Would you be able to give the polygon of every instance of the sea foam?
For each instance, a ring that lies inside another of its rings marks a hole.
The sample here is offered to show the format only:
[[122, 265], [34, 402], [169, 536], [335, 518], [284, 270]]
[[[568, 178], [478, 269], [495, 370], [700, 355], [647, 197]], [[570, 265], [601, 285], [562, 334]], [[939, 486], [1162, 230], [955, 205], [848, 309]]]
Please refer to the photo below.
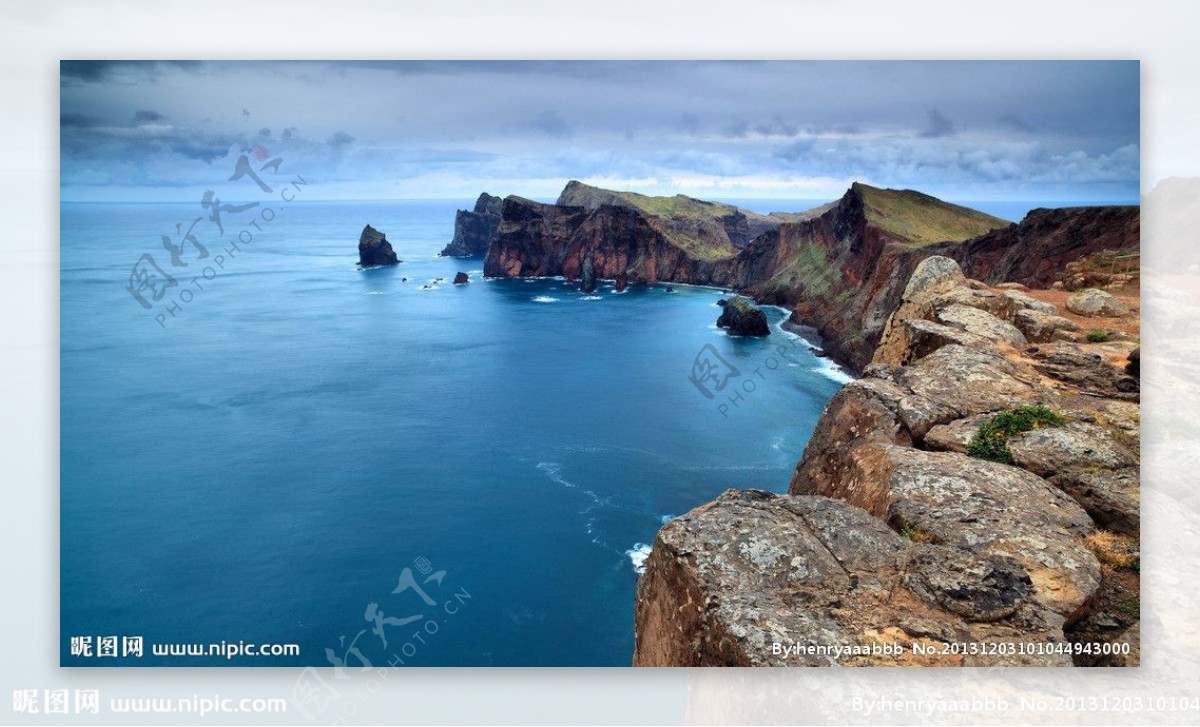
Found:
[[635, 543], [633, 547], [624, 553], [629, 557], [634, 571], [640, 575], [645, 573], [646, 569], [646, 562], [651, 552], [651, 546], [643, 543]]

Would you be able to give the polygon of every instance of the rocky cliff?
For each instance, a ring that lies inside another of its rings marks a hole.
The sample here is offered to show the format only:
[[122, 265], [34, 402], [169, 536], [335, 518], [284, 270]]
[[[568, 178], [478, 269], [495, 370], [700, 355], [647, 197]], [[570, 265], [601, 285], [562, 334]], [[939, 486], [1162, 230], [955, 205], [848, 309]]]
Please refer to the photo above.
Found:
[[667, 235], [689, 236], [712, 241], [717, 245], [732, 251], [744, 248], [753, 240], [764, 233], [777, 229], [782, 223], [802, 221], [827, 210], [827, 206], [799, 213], [787, 213], [775, 212], [765, 215], [724, 203], [696, 199], [681, 194], [670, 197], [654, 197], [628, 192], [605, 190], [572, 179], [566, 186], [556, 202], [562, 206], [577, 206], [594, 209], [604, 205], [623, 206], [643, 212]]
[[[791, 324], [810, 326], [823, 336], [829, 355], [859, 372], [870, 362], [889, 316], [897, 307], [907, 281], [919, 262], [934, 253], [959, 260], [972, 278], [1048, 287], [1071, 261], [1104, 251], [1136, 250], [1139, 225], [1136, 207], [1101, 207], [1033, 211], [1018, 225], [911, 190], [887, 190], [856, 183], [836, 202], [803, 214], [756, 216], [736, 207], [684, 197], [649, 197], [626, 192], [612, 192], [571, 181], [553, 206], [509, 196], [501, 206], [501, 223], [485, 263], [485, 276], [497, 277], [561, 275], [573, 280], [581, 277], [583, 260], [591, 254], [596, 278], [636, 282], [679, 282], [731, 288], [765, 303], [792, 307]], [[763, 229], [742, 248], [743, 218], [748, 229]]]
[[536, 277], [561, 275], [573, 280], [581, 277], [584, 259], [591, 255], [595, 277], [610, 280], [624, 274], [632, 283], [665, 281], [719, 285], [727, 278], [727, 261], [736, 256], [723, 232], [714, 237], [706, 237], [711, 228], [697, 228], [699, 237], [684, 236], [641, 211], [628, 206], [603, 204], [595, 208], [543, 204], [511, 195], [502, 202], [502, 218], [497, 237], [489, 249], [484, 266], [484, 274], [489, 277]]
[[623, 275], [633, 282], [667, 281], [734, 288], [765, 303], [795, 306], [792, 322], [814, 326], [826, 339], [831, 355], [859, 370], [868, 362], [888, 315], [895, 308], [905, 280], [924, 254], [924, 247], [939, 240], [965, 240], [1009, 223], [911, 191], [883, 190], [855, 183], [837, 203], [791, 216], [774, 213], [770, 224], [741, 250], [736, 243], [743, 218], [753, 221], [743, 210], [684, 197], [659, 198], [602, 190], [572, 181], [564, 190], [557, 205], [546, 205], [512, 196], [503, 201], [500, 229], [485, 261], [485, 275], [498, 277], [563, 275], [569, 279], [580, 278], [583, 259], [592, 252], [597, 278], [613, 279]]
[[440, 256], [469, 257], [481, 257], [485, 255], [490, 244], [495, 238], [500, 223], [502, 199], [485, 193], [480, 195], [471, 211], [458, 210], [456, 214], [454, 238], [441, 252]]
[[[1070, 314], [1029, 295], [970, 282], [953, 260], [935, 255], [920, 262], [909, 277], [863, 378], [845, 386], [827, 405], [792, 479], [788, 495], [732, 491], [661, 528], [637, 588], [635, 665], [959, 665], [1131, 663], [1069, 652], [1062, 644], [1121, 641], [1137, 631], [1139, 500], [1139, 383], [1124, 367], [1136, 346], [1135, 340], [1088, 342]], [[1015, 646], [1022, 643], [1042, 644], [1035, 654]], [[977, 645], [966, 650], [947, 649], [946, 644]]]
[[1067, 265], [1101, 252], [1136, 253], [1140, 246], [1140, 209], [1136, 206], [1099, 206], [1033, 210], [1018, 224], [1008, 226], [970, 240], [962, 245], [944, 245], [931, 248], [930, 253], [942, 254], [957, 260], [967, 276], [989, 283], [1013, 281], [1037, 288], [1048, 288], [1062, 277]]

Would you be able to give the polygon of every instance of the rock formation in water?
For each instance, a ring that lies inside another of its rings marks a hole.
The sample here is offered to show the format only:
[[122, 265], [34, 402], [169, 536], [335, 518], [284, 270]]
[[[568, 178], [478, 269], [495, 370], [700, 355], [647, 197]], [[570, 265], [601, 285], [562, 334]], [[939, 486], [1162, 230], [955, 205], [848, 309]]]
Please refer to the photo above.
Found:
[[[1125, 370], [1125, 360], [1137, 360], [1136, 343], [1072, 340], [1070, 329], [1038, 319], [1034, 329], [1023, 312], [1056, 318], [1058, 309], [1021, 292], [987, 287], [966, 278], [954, 260], [935, 256], [920, 262], [907, 282], [863, 377], [845, 386], [826, 406], [785, 495], [732, 491], [664, 525], [656, 538], [637, 591], [635, 665], [871, 665], [1130, 664], [1137, 656], [1112, 660], [1055, 651], [1033, 655], [1002, 649], [981, 653], [942, 652], [945, 643], [1020, 643], [1117, 642], [1137, 631], [1137, 612], [1128, 599], [1137, 597], [1140, 505], [1138, 381]], [[817, 645], [855, 647], [842, 655], [811, 650]], [[900, 657], [883, 649], [896, 644], [904, 648]], [[1032, 330], [1048, 340], [1029, 345]], [[914, 647], [939, 646], [927, 654]]]
[[761, 337], [770, 335], [770, 330], [765, 313], [750, 303], [747, 299], [736, 296], [730, 299], [718, 301], [718, 305], [722, 307], [722, 311], [716, 323], [717, 327], [726, 329], [729, 335]]
[[368, 224], [364, 228], [361, 234], [358, 247], [360, 256], [359, 265], [365, 267], [389, 265], [394, 265], [400, 262], [385, 234], [377, 230]]
[[594, 292], [596, 287], [595, 260], [594, 251], [589, 249], [584, 255], [581, 265], [580, 277], [581, 285], [581, 292], [588, 294]]
[[470, 281], [468, 274], [464, 272], [458, 271], [453, 280], [453, 284], [457, 285], [461, 285], [469, 283]]
[[440, 256], [469, 257], [481, 257], [485, 255], [490, 244], [494, 239], [500, 223], [502, 199], [485, 193], [480, 195], [471, 211], [459, 209], [456, 214], [454, 238], [441, 252]]

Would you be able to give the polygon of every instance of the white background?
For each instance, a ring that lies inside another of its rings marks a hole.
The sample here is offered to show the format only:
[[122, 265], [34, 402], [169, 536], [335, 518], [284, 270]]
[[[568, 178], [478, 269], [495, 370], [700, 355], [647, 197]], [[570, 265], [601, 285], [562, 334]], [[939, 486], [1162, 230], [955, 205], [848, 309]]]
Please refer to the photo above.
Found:
[[[98, 688], [105, 700], [112, 696], [289, 696], [297, 670], [95, 670], [58, 668], [58, 60], [132, 58], [209, 59], [327, 58], [880, 59], [1141, 59], [1143, 194], [1168, 176], [1200, 176], [1197, 134], [1200, 3], [1065, 2], [1012, 0], [993, 3], [881, 0], [774, 2], [606, 0], [600, 3], [517, 2], [231, 2], [4, 2], [0, 7], [0, 297], [0, 391], [0, 446], [2, 597], [0, 616], [0, 720], [52, 725], [56, 718], [13, 714], [9, 694], [14, 688]], [[393, 672], [377, 693], [362, 695], [346, 723], [795, 723], [1198, 723], [1200, 713], [1054, 711], [1058, 697], [1200, 695], [1200, 621], [1196, 615], [1197, 573], [1200, 445], [1181, 432], [1194, 431], [1200, 380], [1190, 346], [1195, 308], [1185, 301], [1172, 309], [1172, 324], [1144, 332], [1143, 668], [1126, 670], [791, 670], [420, 670]], [[1174, 259], [1195, 244], [1195, 212], [1150, 206], [1143, 222], [1144, 266], [1172, 272]], [[1004, 698], [1011, 707], [955, 714], [865, 713], [854, 706], [878, 697], [947, 700]], [[1021, 695], [1046, 699], [1045, 710], [1018, 711]], [[133, 716], [100, 716], [63, 722], [130, 722]], [[206, 723], [246, 723], [248, 718], [209, 716]], [[1148, 286], [1190, 288], [1176, 276]], [[261, 722], [304, 723], [294, 712]], [[144, 723], [172, 721], [159, 714]]]

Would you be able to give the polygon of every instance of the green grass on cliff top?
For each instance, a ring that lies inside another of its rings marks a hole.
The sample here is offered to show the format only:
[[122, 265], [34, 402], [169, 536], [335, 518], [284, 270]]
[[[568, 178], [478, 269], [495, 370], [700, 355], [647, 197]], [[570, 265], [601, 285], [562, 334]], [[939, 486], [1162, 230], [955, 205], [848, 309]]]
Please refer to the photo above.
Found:
[[570, 181], [560, 196], [557, 204], [593, 207], [602, 204], [625, 204], [652, 215], [667, 218], [678, 218], [697, 221], [706, 221], [732, 214], [738, 211], [737, 207], [725, 203], [704, 201], [679, 194], [670, 197], [658, 196], [649, 196], [634, 192], [606, 190], [576, 181]]
[[558, 204], [593, 208], [605, 204], [631, 207], [651, 216], [651, 224], [673, 244], [697, 259], [716, 260], [732, 257], [737, 252], [732, 246], [705, 241], [688, 233], [679, 226], [700, 225], [706, 223], [720, 226], [718, 219], [739, 211], [735, 206], [723, 203], [698, 200], [681, 194], [669, 197], [655, 197], [632, 192], [606, 190], [575, 181], [570, 181], [558, 198]]
[[895, 238], [922, 246], [939, 242], [962, 241], [984, 234], [992, 230], [1009, 226], [1011, 223], [976, 210], [948, 203], [931, 196], [911, 190], [880, 189], [857, 183], [853, 186], [863, 197], [869, 222]]

